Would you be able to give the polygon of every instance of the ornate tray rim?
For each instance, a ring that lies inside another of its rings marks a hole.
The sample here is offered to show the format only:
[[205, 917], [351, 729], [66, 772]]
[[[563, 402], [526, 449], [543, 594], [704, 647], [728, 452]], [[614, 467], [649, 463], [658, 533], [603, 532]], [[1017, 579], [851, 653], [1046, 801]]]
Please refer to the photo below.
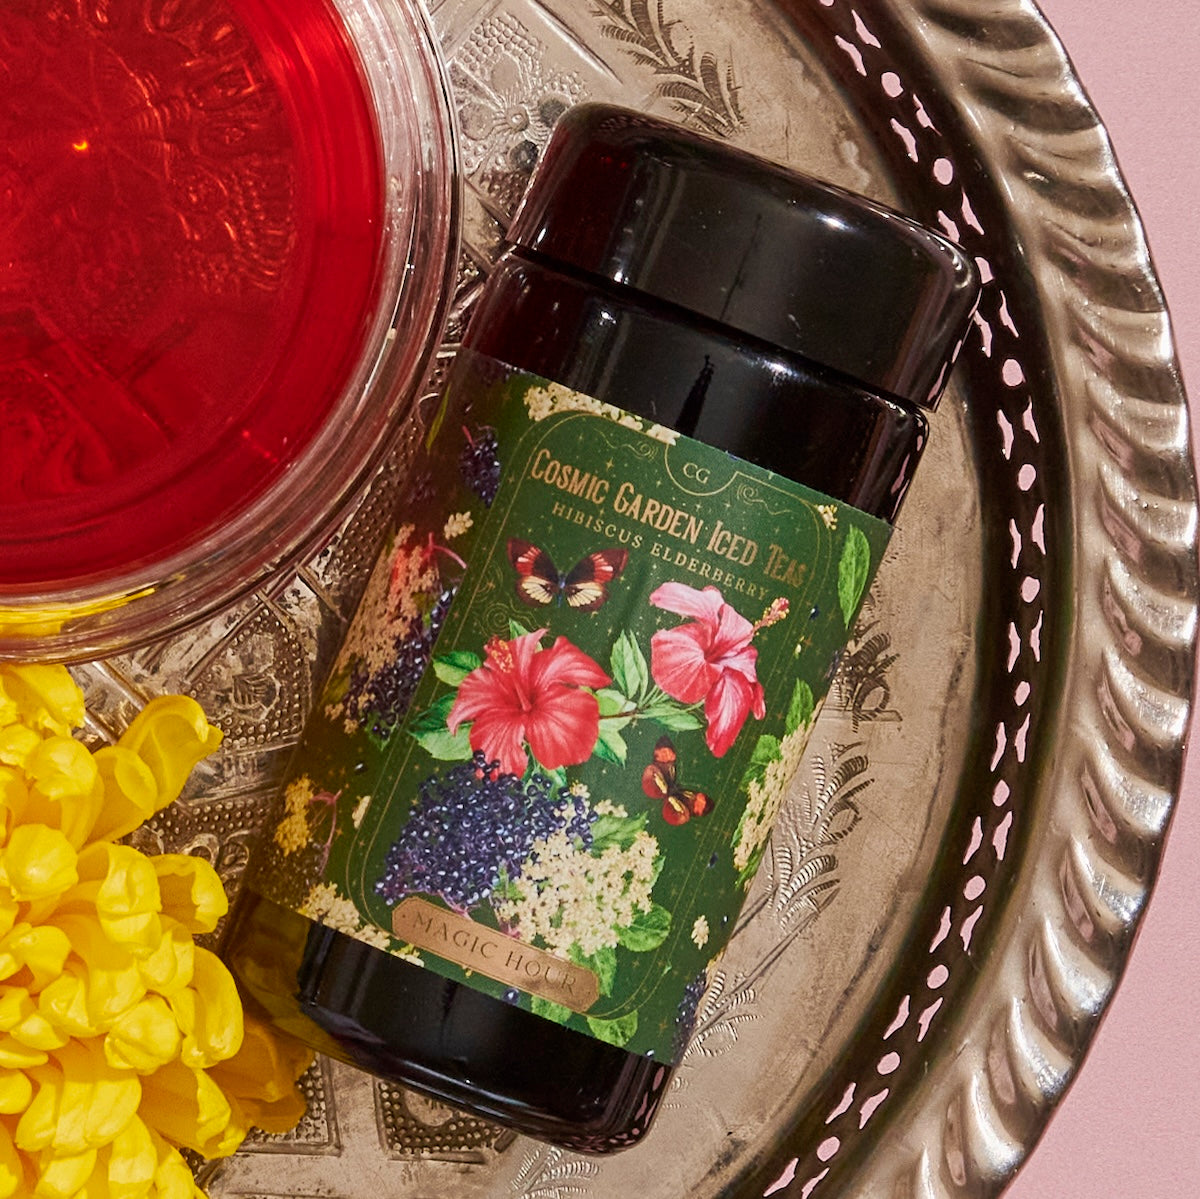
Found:
[[[1047, 320], [1065, 335], [1049, 338], [1055, 388], [1062, 402], [1075, 508], [1071, 533], [1072, 578], [1125, 590], [1151, 628], [1138, 645], [1118, 628], [1121, 606], [1101, 612], [1098, 597], [1074, 592], [1067, 683], [1054, 726], [1064, 737], [1026, 810], [1033, 849], [1018, 871], [989, 952], [978, 958], [970, 998], [940, 1031], [955, 1053], [930, 1056], [924, 1083], [887, 1111], [883, 1125], [897, 1135], [885, 1152], [843, 1162], [843, 1193], [935, 1199], [999, 1194], [1032, 1151], [1078, 1071], [1118, 984], [1154, 885], [1180, 784], [1196, 679], [1196, 488], [1187, 403], [1166, 309], [1141, 223], [1103, 124], [1086, 95], [1060, 39], [1033, 0], [917, 0], [887, 6], [926, 62], [936, 62], [944, 99], [967, 126], [1008, 196], [1006, 208]], [[767, 1194], [827, 1193], [828, 1167], [793, 1158]], [[1140, 662], [1148, 649], [1162, 652], [1176, 668], [1167, 682]], [[826, 9], [846, 0], [819, 0]]]

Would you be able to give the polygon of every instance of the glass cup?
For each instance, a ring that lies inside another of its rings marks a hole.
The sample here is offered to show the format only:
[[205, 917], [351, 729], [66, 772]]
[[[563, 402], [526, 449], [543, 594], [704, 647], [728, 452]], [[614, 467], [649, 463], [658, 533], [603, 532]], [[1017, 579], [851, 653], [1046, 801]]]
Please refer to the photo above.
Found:
[[[394, 441], [440, 339], [457, 261], [456, 165], [448, 90], [434, 35], [419, 4], [401, 0], [158, 0], [48, 16], [45, 6], [20, 0], [0, 17], [0, 102], [14, 128], [31, 111], [57, 114], [35, 137], [8, 137], [0, 155], [0, 284], [0, 657], [74, 661], [116, 652], [184, 627], [233, 602], [315, 549], [334, 532]], [[245, 385], [248, 406], [191, 421], [211, 397], [187, 390], [211, 366], [211, 377]], [[356, 245], [355, 294], [343, 304], [335, 287], [351, 267], [321, 236], [340, 220]], [[356, 177], [367, 221], [339, 210], [346, 171]], [[276, 339], [257, 353], [254, 331], [241, 315], [248, 296]], [[347, 104], [360, 108], [360, 145], [347, 144]], [[317, 240], [303, 261], [295, 259], [307, 228]], [[161, 361], [177, 357], [172, 387], [163, 383]], [[276, 126], [291, 158], [271, 146]], [[161, 269], [174, 290], [155, 293]]]

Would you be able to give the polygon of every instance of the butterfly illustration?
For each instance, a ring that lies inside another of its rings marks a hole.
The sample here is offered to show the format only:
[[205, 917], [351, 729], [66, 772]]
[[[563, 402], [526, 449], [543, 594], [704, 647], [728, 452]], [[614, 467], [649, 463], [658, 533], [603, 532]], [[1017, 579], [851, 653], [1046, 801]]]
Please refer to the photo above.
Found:
[[713, 802], [706, 793], [682, 787], [677, 783], [677, 753], [670, 738], [664, 735], [656, 743], [651, 762], [643, 771], [642, 780], [643, 791], [649, 798], [662, 800], [662, 816], [669, 824], [680, 825], [695, 817], [707, 815], [712, 811]]
[[547, 551], [530, 542], [512, 537], [507, 543], [508, 556], [516, 572], [516, 594], [523, 603], [533, 607], [565, 602], [572, 609], [584, 612], [596, 612], [608, 599], [608, 585], [620, 576], [628, 561], [628, 551], [616, 547], [589, 553], [565, 574], [558, 571]]

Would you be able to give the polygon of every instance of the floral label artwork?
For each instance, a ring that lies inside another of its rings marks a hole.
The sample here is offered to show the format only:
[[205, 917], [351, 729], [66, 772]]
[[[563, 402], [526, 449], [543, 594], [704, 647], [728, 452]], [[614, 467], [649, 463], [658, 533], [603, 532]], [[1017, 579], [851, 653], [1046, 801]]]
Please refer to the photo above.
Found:
[[713, 965], [728, 941], [778, 809], [890, 531], [885, 522], [628, 413], [481, 356], [462, 356], [413, 478], [401, 522], [376, 568], [294, 765], [255, 887], [320, 922], [544, 1017], [637, 1053], [674, 1061], [681, 1055]]

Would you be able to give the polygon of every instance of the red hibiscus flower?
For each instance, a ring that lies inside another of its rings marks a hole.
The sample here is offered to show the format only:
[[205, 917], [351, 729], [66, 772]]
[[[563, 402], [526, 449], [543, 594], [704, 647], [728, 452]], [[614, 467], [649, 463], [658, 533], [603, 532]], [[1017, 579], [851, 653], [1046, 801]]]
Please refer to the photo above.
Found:
[[756, 673], [757, 650], [750, 644], [757, 628], [725, 601], [719, 589], [710, 586], [700, 590], [672, 581], [657, 588], [649, 597], [651, 603], [667, 611], [693, 618], [687, 623], [655, 633], [651, 639], [651, 673], [656, 684], [670, 696], [686, 704], [704, 702], [707, 744], [714, 756], [721, 757], [730, 748], [751, 711], [760, 720], [765, 714], [764, 692]]
[[536, 762], [548, 770], [584, 762], [591, 754], [599, 737], [599, 704], [590, 689], [605, 686], [611, 679], [593, 659], [561, 636], [547, 650], [539, 647], [545, 628], [505, 641], [496, 636], [487, 644], [484, 664], [465, 676], [449, 714], [448, 725], [451, 734], [470, 721], [469, 741], [473, 750], [482, 751], [490, 761], [498, 761], [502, 772], [523, 776], [528, 764], [526, 743]]

